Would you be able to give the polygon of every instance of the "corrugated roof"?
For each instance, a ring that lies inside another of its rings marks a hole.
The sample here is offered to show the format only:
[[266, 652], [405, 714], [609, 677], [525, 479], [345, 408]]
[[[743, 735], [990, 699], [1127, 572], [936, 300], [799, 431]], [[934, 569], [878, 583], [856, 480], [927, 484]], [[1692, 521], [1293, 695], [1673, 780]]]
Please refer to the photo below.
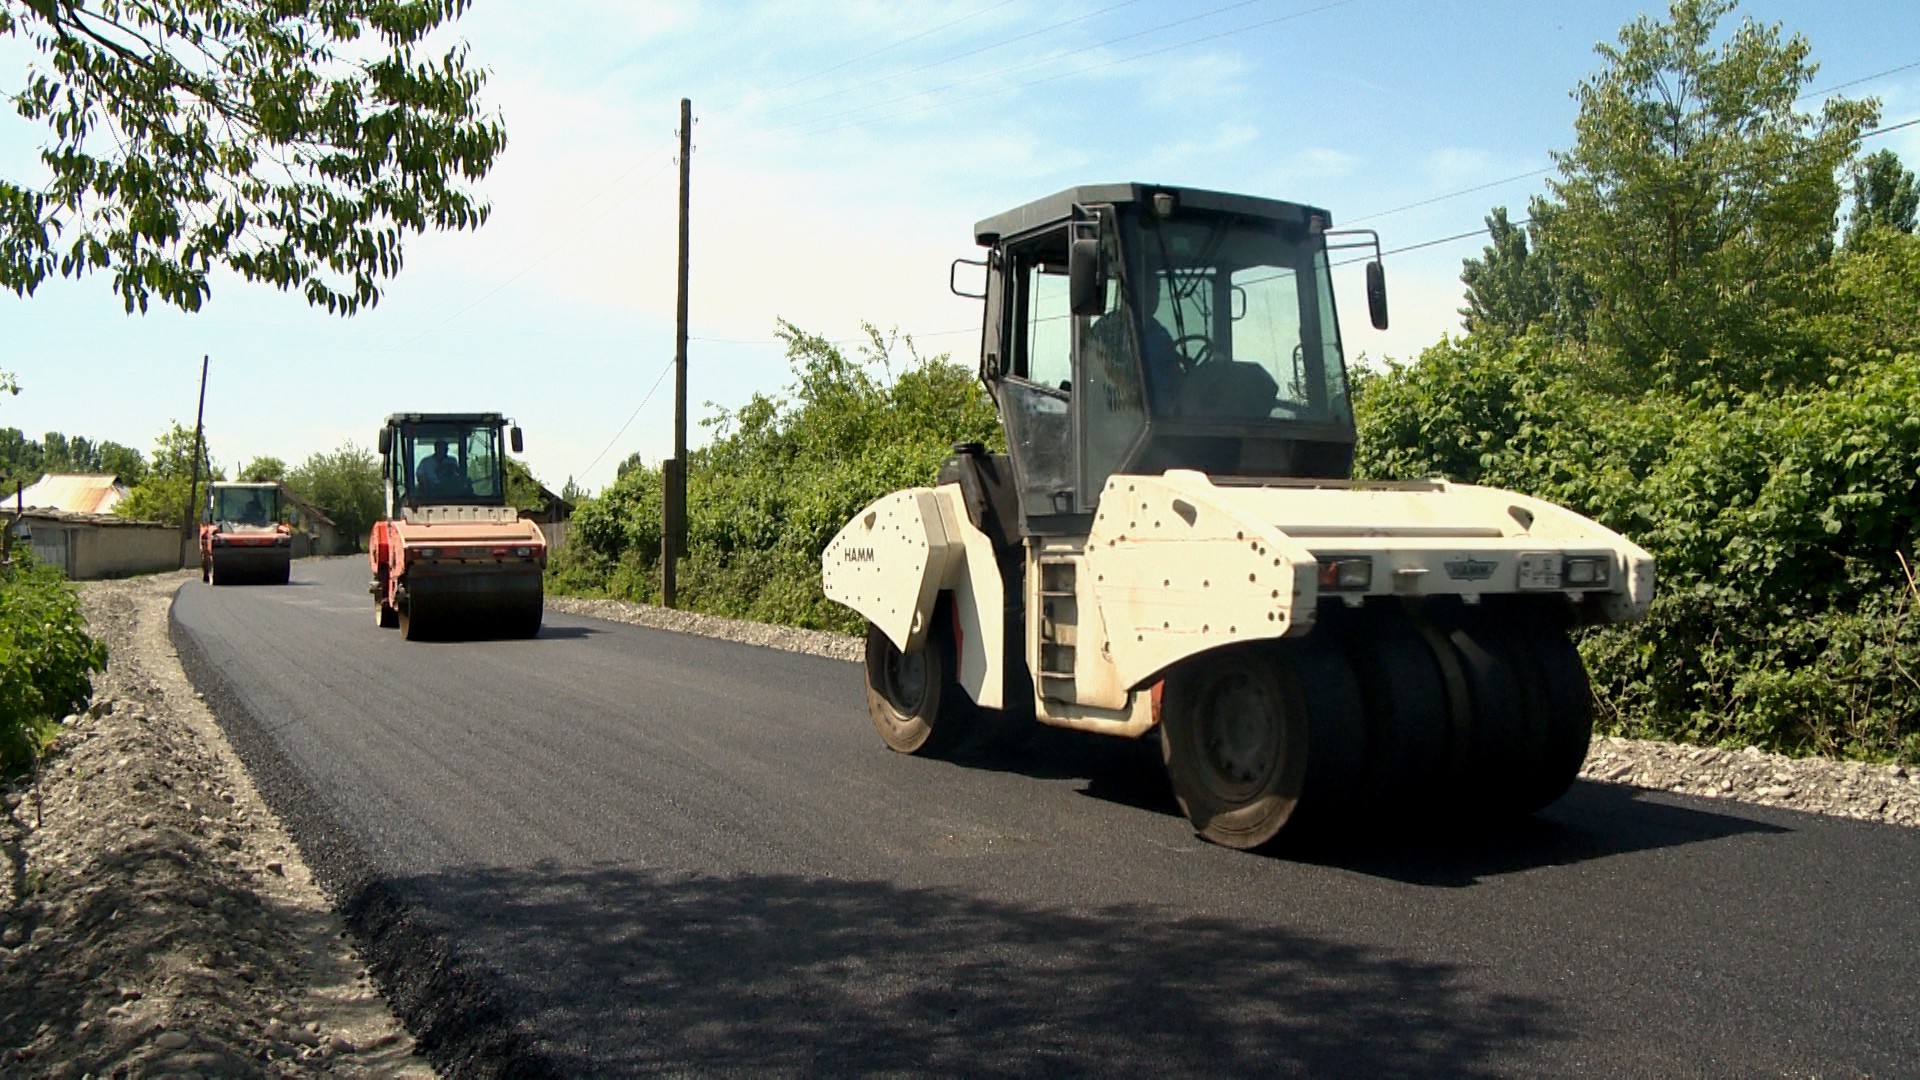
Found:
[[115, 475], [69, 474], [48, 474], [22, 492], [21, 499], [25, 507], [55, 509], [79, 513], [105, 513], [129, 493]]
[[115, 515], [65, 511], [42, 508], [26, 510], [20, 517], [24, 520], [48, 521], [74, 525], [88, 525], [113, 528], [127, 527], [160, 528], [178, 531], [176, 527], [158, 522], [123, 518]]

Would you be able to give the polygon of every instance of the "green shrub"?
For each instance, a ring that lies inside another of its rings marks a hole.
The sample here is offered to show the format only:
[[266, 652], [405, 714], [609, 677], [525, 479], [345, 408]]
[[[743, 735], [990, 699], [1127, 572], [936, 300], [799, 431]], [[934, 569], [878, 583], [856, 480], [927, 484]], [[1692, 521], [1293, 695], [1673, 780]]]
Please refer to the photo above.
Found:
[[106, 649], [86, 634], [76, 595], [57, 569], [35, 563], [28, 551], [16, 548], [13, 566], [0, 574], [0, 770], [11, 772], [37, 759], [61, 716], [85, 707], [91, 693], [91, 674], [105, 669]]
[[1819, 385], [1705, 404], [1656, 393], [1626, 398], [1582, 384], [1577, 368], [1585, 347], [1560, 347], [1538, 336], [1515, 342], [1441, 342], [1412, 364], [1359, 379], [1357, 469], [1366, 476], [1437, 476], [1527, 491], [1588, 514], [1647, 548], [1657, 558], [1658, 595], [1647, 622], [1590, 633], [1582, 644], [1611, 729], [1625, 733], [1806, 753], [1914, 761], [1920, 746], [1920, 634], [1911, 611], [1917, 601], [1901, 563], [1913, 558], [1920, 512], [1920, 357], [1881, 351], [1843, 359]]
[[[715, 433], [709, 445], [689, 454], [688, 552], [678, 576], [680, 606], [719, 615], [825, 629], [858, 630], [859, 616], [827, 601], [821, 591], [819, 558], [827, 543], [859, 510], [888, 491], [931, 484], [955, 441], [1003, 442], [991, 403], [971, 371], [942, 357], [920, 358], [906, 342], [907, 364], [894, 372], [894, 343], [871, 329], [861, 354], [850, 357], [828, 341], [782, 324], [795, 379], [784, 398], [756, 395], [738, 410], [721, 413], [708, 423]], [[656, 602], [663, 499], [659, 469], [635, 468], [575, 509], [568, 545], [549, 564], [548, 581], [554, 591]]]

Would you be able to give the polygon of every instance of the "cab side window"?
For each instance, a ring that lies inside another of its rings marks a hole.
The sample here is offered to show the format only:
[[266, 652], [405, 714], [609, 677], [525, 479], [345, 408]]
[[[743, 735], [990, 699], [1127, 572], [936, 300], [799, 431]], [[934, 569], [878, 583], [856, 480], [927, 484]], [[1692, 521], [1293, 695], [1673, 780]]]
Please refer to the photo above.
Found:
[[1070, 390], [1072, 385], [1071, 344], [1072, 319], [1069, 308], [1068, 278], [1064, 266], [1036, 262], [1021, 266], [1024, 333], [1026, 347], [1026, 376], [1030, 381], [1053, 389]]

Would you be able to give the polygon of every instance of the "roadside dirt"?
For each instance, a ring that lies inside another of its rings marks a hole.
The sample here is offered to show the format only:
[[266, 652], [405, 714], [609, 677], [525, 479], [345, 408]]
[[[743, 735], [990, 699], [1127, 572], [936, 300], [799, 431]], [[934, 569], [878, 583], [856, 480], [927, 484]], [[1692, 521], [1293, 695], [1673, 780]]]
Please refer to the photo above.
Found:
[[36, 782], [7, 788], [0, 837], [7, 860], [0, 894], [0, 1074], [12, 1076], [434, 1076], [373, 987], [340, 921], [184, 675], [167, 635], [169, 603], [189, 572], [80, 586], [91, 633], [107, 642], [111, 659], [87, 713], [70, 718]]
[[[0, 899], [0, 1076], [434, 1076], [375, 989], [343, 925], [183, 672], [167, 634], [173, 592], [193, 575], [184, 573], [81, 586], [90, 629], [110, 647], [111, 661], [87, 713], [71, 718], [37, 780], [5, 789]], [[1585, 771], [1590, 779], [1920, 827], [1920, 778], [1904, 769], [1604, 738], [1596, 740]], [[608, 601], [554, 598], [550, 609], [848, 660], [860, 656], [857, 639]]]

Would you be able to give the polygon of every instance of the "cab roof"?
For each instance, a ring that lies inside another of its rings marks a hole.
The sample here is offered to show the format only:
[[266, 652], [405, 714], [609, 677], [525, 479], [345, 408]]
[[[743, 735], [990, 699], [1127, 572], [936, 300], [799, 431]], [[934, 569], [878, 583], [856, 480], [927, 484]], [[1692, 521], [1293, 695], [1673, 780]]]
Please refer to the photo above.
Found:
[[1318, 215], [1326, 226], [1331, 224], [1331, 214], [1320, 208], [1279, 200], [1199, 189], [1135, 182], [1076, 186], [983, 220], [975, 225], [976, 243], [989, 248], [1004, 239], [1070, 219], [1075, 205], [1149, 203], [1156, 194], [1172, 194], [1179, 208], [1231, 213], [1305, 225], [1311, 216]]
[[411, 413], [393, 413], [387, 417], [386, 424], [392, 426], [404, 423], [486, 423], [497, 425], [503, 425], [509, 422], [501, 413], [429, 413], [413, 412]]

